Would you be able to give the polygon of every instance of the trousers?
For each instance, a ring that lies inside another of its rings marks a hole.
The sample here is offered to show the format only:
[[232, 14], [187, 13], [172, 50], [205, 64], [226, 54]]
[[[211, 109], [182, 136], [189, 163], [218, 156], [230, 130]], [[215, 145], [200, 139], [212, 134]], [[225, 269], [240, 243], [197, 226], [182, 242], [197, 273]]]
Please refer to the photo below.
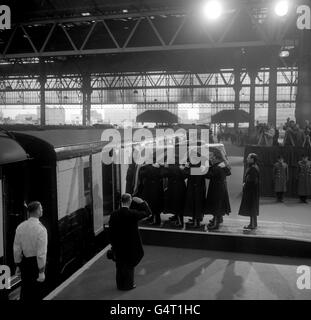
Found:
[[117, 262], [116, 265], [116, 280], [117, 288], [120, 290], [125, 290], [130, 289], [133, 287], [134, 283], [134, 267], [128, 264], [122, 262]]
[[42, 298], [42, 288], [43, 284], [36, 281], [37, 280], [39, 273], [37, 262], [37, 257], [32, 257], [26, 258], [25, 256], [22, 260], [20, 267], [21, 271], [21, 278], [22, 282], [21, 287], [20, 300], [26, 301], [41, 300]]

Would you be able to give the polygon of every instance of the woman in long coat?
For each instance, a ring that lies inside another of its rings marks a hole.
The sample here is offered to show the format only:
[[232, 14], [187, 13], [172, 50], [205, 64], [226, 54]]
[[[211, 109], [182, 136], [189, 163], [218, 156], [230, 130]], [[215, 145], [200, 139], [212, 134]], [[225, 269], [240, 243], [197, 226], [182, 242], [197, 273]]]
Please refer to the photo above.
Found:
[[298, 195], [299, 196], [302, 203], [307, 203], [307, 197], [311, 195], [311, 161], [308, 160], [308, 155], [303, 155], [302, 160], [298, 162], [298, 187], [297, 191]]
[[228, 215], [231, 211], [226, 179], [226, 175], [227, 176], [231, 175], [230, 169], [225, 164], [220, 156], [217, 156], [217, 153], [211, 153], [210, 157], [211, 165], [207, 174], [206, 173], [206, 178], [210, 179], [206, 202], [206, 213], [213, 215], [213, 218], [208, 226], [208, 230], [216, 230], [219, 228], [219, 224], [223, 221], [223, 216]]
[[157, 225], [161, 224], [161, 220], [160, 215], [163, 209], [163, 199], [164, 193], [163, 186], [163, 182], [161, 169], [159, 164], [155, 163], [156, 164], [148, 164], [144, 166], [140, 169], [140, 179], [142, 182], [141, 198], [147, 202], [152, 212], [154, 220], [153, 224]]
[[247, 160], [248, 167], [245, 174], [244, 179], [243, 193], [240, 207], [239, 211], [239, 215], [246, 216], [250, 217], [250, 224], [243, 229], [257, 229], [257, 217], [259, 214], [259, 198], [260, 194], [259, 189], [259, 183], [260, 175], [259, 177], [258, 157], [256, 154], [252, 153], [248, 155]]
[[183, 218], [184, 204], [186, 192], [186, 186], [184, 174], [181, 168], [176, 164], [171, 164], [165, 166], [162, 170], [163, 177], [167, 179], [167, 184], [166, 199], [167, 197], [166, 206], [166, 211], [175, 215], [177, 220], [176, 221], [177, 226], [183, 227]]

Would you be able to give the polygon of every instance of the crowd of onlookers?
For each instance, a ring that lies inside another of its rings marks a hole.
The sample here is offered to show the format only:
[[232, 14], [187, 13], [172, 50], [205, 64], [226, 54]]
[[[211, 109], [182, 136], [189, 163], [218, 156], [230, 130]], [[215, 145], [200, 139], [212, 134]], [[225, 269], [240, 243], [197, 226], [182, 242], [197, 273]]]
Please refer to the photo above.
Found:
[[235, 145], [242, 146], [249, 144], [267, 146], [294, 146], [298, 147], [311, 148], [311, 124], [307, 119], [302, 127], [294, 121], [288, 118], [285, 124], [277, 128], [269, 124], [257, 122], [255, 127], [252, 132], [247, 129], [235, 129], [226, 127], [222, 128], [220, 125], [217, 135], [218, 142], [229, 141]]
[[290, 118], [288, 118], [286, 123], [284, 124], [283, 129], [285, 132], [284, 142], [283, 145], [286, 146], [295, 146], [307, 148], [311, 148], [311, 126], [310, 121], [306, 120], [303, 127], [301, 128], [294, 120], [290, 120]]
[[[293, 146], [298, 147], [311, 148], [311, 144], [310, 140], [311, 136], [311, 124], [307, 119], [301, 128], [295, 121], [288, 118], [285, 124], [279, 129], [275, 128], [268, 124], [261, 124], [257, 123], [255, 130], [257, 145], [276, 146]], [[280, 139], [280, 129], [282, 129], [284, 133], [283, 139]]]

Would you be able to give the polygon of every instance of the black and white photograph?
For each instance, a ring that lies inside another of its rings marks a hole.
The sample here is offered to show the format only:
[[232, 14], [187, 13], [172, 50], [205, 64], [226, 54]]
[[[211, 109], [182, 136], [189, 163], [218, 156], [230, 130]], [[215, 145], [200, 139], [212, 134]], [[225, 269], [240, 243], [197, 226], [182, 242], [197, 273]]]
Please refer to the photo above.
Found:
[[217, 300], [311, 300], [311, 0], [8, 0], [0, 3], [0, 304], [64, 301], [101, 300], [102, 317], [136, 318], [168, 316], [201, 317], [220, 307], [207, 304]]

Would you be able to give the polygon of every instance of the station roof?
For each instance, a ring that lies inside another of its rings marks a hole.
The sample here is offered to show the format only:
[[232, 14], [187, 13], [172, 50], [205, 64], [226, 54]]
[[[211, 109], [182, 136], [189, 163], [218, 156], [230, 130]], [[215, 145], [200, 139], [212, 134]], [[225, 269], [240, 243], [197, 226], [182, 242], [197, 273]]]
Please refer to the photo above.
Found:
[[[280, 66], [293, 65], [297, 59], [297, 32], [294, 9], [291, 13], [288, 24], [275, 26], [275, 17], [269, 17], [271, 1], [265, 0], [224, 0], [229, 9], [222, 22], [208, 28], [208, 35], [196, 26], [196, 16], [191, 16], [183, 25], [183, 19], [194, 8], [198, 9], [205, 0], [43, 0], [9, 0], [2, 4], [10, 5], [13, 24], [23, 24], [23, 28], [18, 29], [7, 47], [11, 34], [8, 29], [0, 33], [0, 53], [5, 51], [4, 59], [16, 59], [17, 63], [10, 65], [0, 63], [0, 69], [3, 74], [37, 74], [40, 70], [39, 63], [29, 63], [22, 60], [42, 56], [50, 62], [45, 65], [47, 74], [89, 72], [182, 71], [210, 70], [214, 68], [232, 68], [238, 65], [245, 67], [266, 67], [274, 53], [273, 46], [280, 50], [284, 43], [292, 49], [289, 57], [279, 62]], [[172, 41], [174, 34], [181, 27], [180, 31], [176, 38]], [[136, 24], [140, 18], [143, 18], [137, 28]], [[244, 11], [247, 6], [249, 12]], [[105, 24], [100, 23], [105, 19]], [[159, 39], [159, 35], [164, 44]]]

